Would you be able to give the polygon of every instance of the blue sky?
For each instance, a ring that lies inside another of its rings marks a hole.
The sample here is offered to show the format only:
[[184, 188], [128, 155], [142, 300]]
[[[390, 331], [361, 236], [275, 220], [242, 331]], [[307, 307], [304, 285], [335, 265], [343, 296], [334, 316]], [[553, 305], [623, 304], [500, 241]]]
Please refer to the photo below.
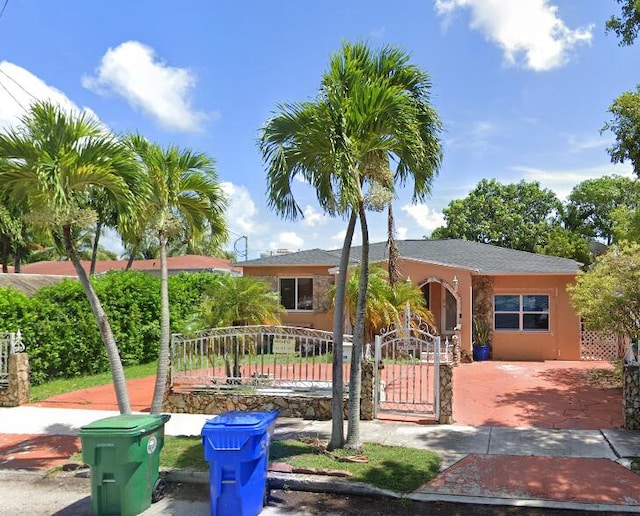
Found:
[[[137, 131], [163, 145], [173, 143], [209, 153], [216, 160], [218, 173], [231, 199], [229, 214], [232, 240], [247, 235], [250, 258], [272, 249], [340, 248], [346, 222], [324, 218], [308, 185], [296, 185], [296, 196], [308, 217], [296, 223], [283, 222], [265, 205], [266, 175], [256, 144], [258, 131], [280, 103], [313, 99], [330, 55], [338, 51], [343, 41], [366, 40], [373, 46], [398, 45], [411, 54], [413, 62], [432, 75], [432, 100], [444, 123], [444, 160], [428, 202], [412, 206], [408, 192], [400, 190], [395, 206], [398, 237], [420, 238], [442, 224], [442, 210], [452, 199], [466, 196], [482, 178], [495, 178], [502, 182], [536, 180], [563, 198], [581, 180], [614, 173], [630, 175], [629, 165], [612, 166], [605, 149], [614, 140], [610, 134], [599, 135], [614, 97], [639, 83], [640, 46], [620, 48], [614, 35], [605, 35], [604, 22], [620, 8], [614, 0], [398, 0], [391, 3], [379, 0], [305, 2], [295, 1], [176, 1], [152, 0], [94, 2], [82, 1], [9, 0], [0, 21], [0, 128], [13, 124], [34, 98], [51, 98], [70, 108], [90, 110], [115, 132]], [[382, 215], [371, 215], [371, 241], [385, 240], [386, 221]]]

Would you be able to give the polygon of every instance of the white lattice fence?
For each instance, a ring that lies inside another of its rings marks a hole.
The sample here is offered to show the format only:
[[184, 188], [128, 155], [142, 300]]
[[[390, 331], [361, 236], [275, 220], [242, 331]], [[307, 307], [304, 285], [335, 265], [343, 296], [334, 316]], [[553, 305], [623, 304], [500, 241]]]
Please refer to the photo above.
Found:
[[615, 334], [593, 330], [586, 330], [583, 328], [581, 332], [581, 360], [615, 360], [623, 357], [629, 341], [628, 338], [622, 337]]

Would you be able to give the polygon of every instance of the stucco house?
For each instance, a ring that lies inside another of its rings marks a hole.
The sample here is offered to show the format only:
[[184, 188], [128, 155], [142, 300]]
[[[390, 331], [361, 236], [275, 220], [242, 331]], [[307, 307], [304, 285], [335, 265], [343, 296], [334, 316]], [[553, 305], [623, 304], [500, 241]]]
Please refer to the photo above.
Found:
[[[435, 316], [437, 331], [445, 338], [458, 337], [463, 354], [472, 351], [472, 319], [474, 314], [483, 313], [492, 321], [492, 358], [498, 360], [581, 360], [581, 321], [570, 304], [566, 286], [574, 281], [581, 264], [573, 260], [502, 248], [475, 242], [453, 240], [398, 240], [399, 266], [403, 276], [421, 288], [429, 308]], [[335, 281], [340, 258], [340, 250], [313, 249], [241, 262], [244, 274], [264, 278], [279, 292], [281, 301], [287, 312], [283, 317], [283, 324], [332, 330], [332, 307], [326, 292]], [[370, 263], [385, 263], [388, 255], [386, 241], [370, 245]], [[353, 247], [350, 261], [355, 264], [360, 256], [360, 247]]]

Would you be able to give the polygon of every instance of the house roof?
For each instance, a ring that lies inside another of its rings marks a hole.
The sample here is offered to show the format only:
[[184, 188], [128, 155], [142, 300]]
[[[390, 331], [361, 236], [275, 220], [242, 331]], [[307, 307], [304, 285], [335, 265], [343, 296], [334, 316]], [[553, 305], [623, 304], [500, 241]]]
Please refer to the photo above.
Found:
[[[437, 240], [399, 240], [397, 244], [400, 258], [445, 266], [466, 269], [483, 275], [518, 274], [575, 274], [582, 265], [574, 260], [514, 250], [471, 241], [451, 239]], [[315, 249], [310, 251], [304, 251], [243, 262], [242, 267], [268, 266], [321, 265], [330, 267], [338, 265], [341, 251], [340, 249], [325, 251]], [[370, 244], [370, 262], [386, 261], [388, 255], [386, 242]], [[361, 247], [352, 247], [351, 258], [354, 262], [359, 259]]]
[[328, 251], [317, 248], [314, 249], [275, 255], [242, 262], [237, 262], [236, 265], [244, 267], [259, 266], [284, 266], [288, 265], [307, 266], [338, 266], [340, 261], [340, 251]]
[[61, 275], [50, 276], [52, 275], [24, 274], [0, 273], [0, 288], [13, 288], [22, 292], [30, 296], [34, 294], [41, 288], [57, 283], [68, 277]]
[[[214, 257], [197, 255], [187, 255], [183, 256], [168, 257], [167, 266], [169, 271], [189, 271], [193, 272], [208, 271], [227, 271], [240, 272], [241, 268], [232, 266], [229, 261]], [[77, 276], [71, 261], [43, 261], [22, 265], [22, 273], [29, 274], [63, 275]], [[96, 262], [96, 274], [102, 273], [113, 270], [124, 270], [127, 264], [126, 260], [103, 260]], [[155, 258], [150, 260], [134, 260], [131, 268], [134, 270], [151, 272], [160, 270], [160, 260]], [[83, 268], [89, 272], [90, 261], [82, 261]]]

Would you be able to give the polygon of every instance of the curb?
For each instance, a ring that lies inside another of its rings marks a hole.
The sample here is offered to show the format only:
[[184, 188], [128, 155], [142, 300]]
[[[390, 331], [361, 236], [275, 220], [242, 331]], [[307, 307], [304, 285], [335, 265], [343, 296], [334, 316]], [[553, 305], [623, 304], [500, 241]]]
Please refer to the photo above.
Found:
[[[499, 506], [526, 507], [545, 509], [560, 509], [589, 512], [598, 511], [603, 512], [640, 513], [640, 506], [626, 506], [622, 505], [555, 501], [550, 500], [452, 495], [424, 492], [403, 494], [375, 487], [365, 483], [345, 480], [338, 477], [331, 476], [275, 472], [269, 471], [267, 475], [267, 481], [268, 489], [276, 489], [360, 496], [372, 496], [412, 500], [418, 502], [445, 502]], [[163, 470], [165, 481], [172, 483], [191, 483], [208, 485], [210, 476], [207, 472], [183, 470]]]

